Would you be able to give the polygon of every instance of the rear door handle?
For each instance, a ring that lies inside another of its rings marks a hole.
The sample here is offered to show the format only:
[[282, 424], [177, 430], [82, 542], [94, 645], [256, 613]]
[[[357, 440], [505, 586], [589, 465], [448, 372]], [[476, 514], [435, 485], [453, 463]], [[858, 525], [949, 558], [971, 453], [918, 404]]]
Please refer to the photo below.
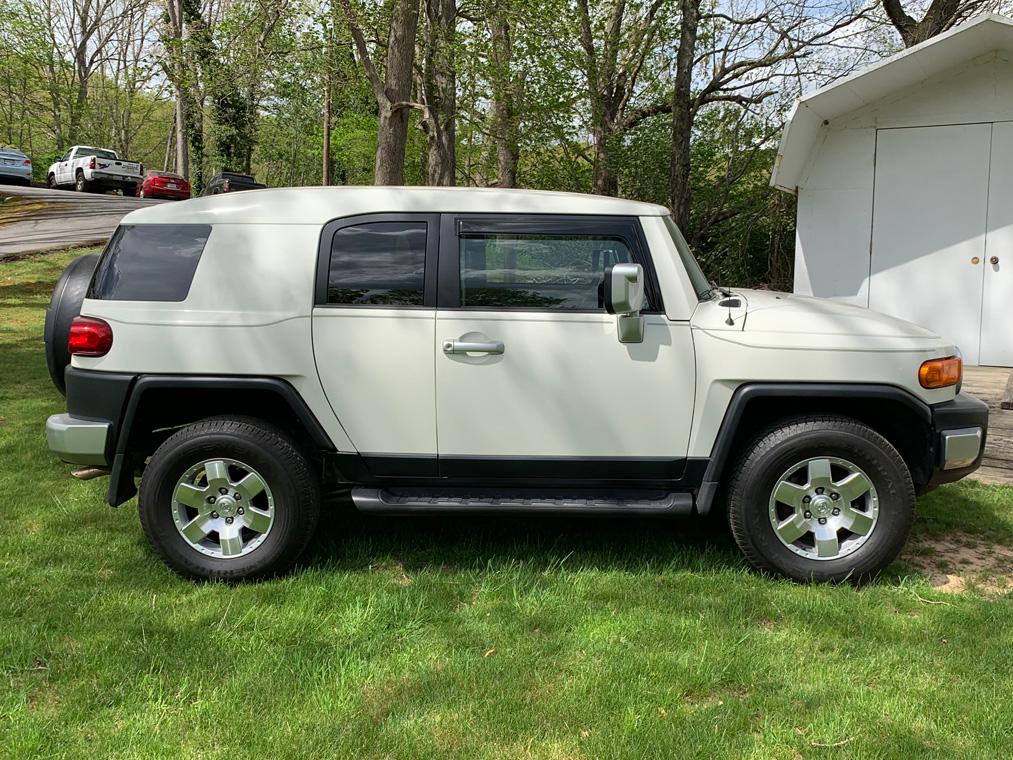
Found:
[[503, 354], [505, 350], [504, 342], [498, 341], [492, 341], [474, 342], [449, 339], [443, 341], [443, 351], [447, 354], [465, 354], [470, 353]]

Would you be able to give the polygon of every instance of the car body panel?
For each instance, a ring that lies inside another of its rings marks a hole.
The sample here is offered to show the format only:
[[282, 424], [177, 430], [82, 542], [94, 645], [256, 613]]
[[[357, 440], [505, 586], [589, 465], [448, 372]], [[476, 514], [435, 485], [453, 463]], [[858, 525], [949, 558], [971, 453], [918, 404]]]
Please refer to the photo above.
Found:
[[9, 180], [16, 180], [29, 184], [32, 178], [32, 164], [28, 156], [18, 149], [11, 146], [0, 147], [0, 179]]

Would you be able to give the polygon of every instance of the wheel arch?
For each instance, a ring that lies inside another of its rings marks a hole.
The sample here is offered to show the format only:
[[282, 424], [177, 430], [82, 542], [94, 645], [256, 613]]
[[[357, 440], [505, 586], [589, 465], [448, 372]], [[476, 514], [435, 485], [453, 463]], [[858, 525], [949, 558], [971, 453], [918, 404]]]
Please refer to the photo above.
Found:
[[307, 453], [335, 451], [334, 445], [312, 411], [291, 384], [282, 379], [266, 377], [204, 376], [189, 377], [141, 375], [133, 383], [119, 423], [111, 469], [108, 502], [112, 506], [118, 506], [137, 494], [133, 473], [165, 438], [181, 426], [213, 416], [231, 415], [256, 417], [274, 425], [290, 435]]
[[752, 383], [739, 386], [733, 394], [721, 423], [697, 497], [697, 513], [707, 514], [721, 491], [729, 469], [736, 454], [764, 429], [783, 421], [813, 414], [837, 414], [863, 422], [886, 438], [898, 450], [908, 467], [918, 490], [924, 488], [932, 474], [935, 452], [931, 429], [932, 415], [930, 407], [906, 390], [895, 386], [874, 384], [770, 383]]

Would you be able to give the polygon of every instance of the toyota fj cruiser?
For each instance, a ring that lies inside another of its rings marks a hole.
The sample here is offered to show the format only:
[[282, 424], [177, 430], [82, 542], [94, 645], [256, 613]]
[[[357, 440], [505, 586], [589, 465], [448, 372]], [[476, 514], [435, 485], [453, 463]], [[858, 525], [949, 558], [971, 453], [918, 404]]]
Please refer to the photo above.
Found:
[[288, 569], [312, 537], [324, 491], [347, 489], [356, 508], [373, 513], [559, 513], [597, 515], [704, 515], [721, 506], [744, 556], [757, 568], [803, 581], [872, 577], [898, 555], [913, 521], [916, 494], [971, 473], [980, 464], [987, 426], [986, 405], [962, 393], [958, 347], [915, 325], [834, 301], [710, 286], [666, 208], [619, 199], [533, 191], [414, 188], [307, 188], [263, 190], [139, 209], [126, 216], [101, 256], [76, 259], [60, 279], [47, 318], [47, 350], [54, 381], [66, 390], [67, 411], [47, 420], [48, 445], [62, 460], [110, 472], [108, 502], [118, 506], [138, 493], [142, 527], [153, 548], [177, 573], [194, 578], [249, 579]]

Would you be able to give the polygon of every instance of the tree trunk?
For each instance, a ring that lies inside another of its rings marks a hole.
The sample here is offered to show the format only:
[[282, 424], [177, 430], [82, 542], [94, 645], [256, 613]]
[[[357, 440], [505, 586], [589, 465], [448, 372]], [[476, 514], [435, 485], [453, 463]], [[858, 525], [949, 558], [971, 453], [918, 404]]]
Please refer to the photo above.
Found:
[[594, 148], [592, 190], [595, 194], [615, 196], [618, 191], [618, 182], [610, 166], [609, 143], [614, 135], [614, 126], [607, 115], [602, 114], [592, 130]]
[[456, 0], [426, 0], [428, 27], [428, 43], [426, 47], [424, 84], [426, 100], [426, 115], [424, 123], [428, 144], [427, 171], [428, 184], [435, 186], [453, 186], [456, 181], [456, 79], [454, 46], [457, 12]]
[[383, 91], [384, 99], [379, 104], [379, 122], [374, 181], [376, 185], [404, 185], [404, 167], [410, 107], [406, 104], [410, 101], [419, 10], [418, 0], [396, 0], [397, 4], [390, 24]]
[[518, 130], [516, 111], [516, 87], [512, 68], [513, 48], [510, 25], [502, 8], [496, 7], [489, 20], [491, 43], [489, 54], [492, 66], [491, 85], [492, 90], [491, 113], [496, 146], [497, 183], [498, 187], [511, 188], [516, 186], [519, 159]]
[[690, 178], [690, 149], [694, 114], [691, 88], [700, 12], [700, 0], [681, 0], [681, 27], [672, 102], [672, 151], [670, 181], [671, 203], [674, 222], [685, 230], [688, 226], [692, 197]]
[[183, 89], [177, 86], [177, 92], [175, 114], [176, 146], [176, 172], [185, 179], [189, 181], [190, 170], [189, 165], [189, 144], [187, 130], [187, 99]]
[[905, 47], [911, 47], [927, 40], [949, 29], [958, 20], [958, 15], [962, 16], [967, 13], [962, 0], [933, 0], [926, 11], [920, 22], [905, 12], [899, 0], [883, 0], [883, 6], [888, 18], [900, 35]]
[[331, 41], [333, 33], [332, 29], [328, 29], [327, 34], [325, 61], [326, 70], [324, 80], [324, 94], [322, 136], [322, 165], [321, 184], [328, 187], [332, 182], [331, 172], [331, 135], [333, 107], [332, 97], [333, 83], [333, 70], [332, 57], [333, 53]]

